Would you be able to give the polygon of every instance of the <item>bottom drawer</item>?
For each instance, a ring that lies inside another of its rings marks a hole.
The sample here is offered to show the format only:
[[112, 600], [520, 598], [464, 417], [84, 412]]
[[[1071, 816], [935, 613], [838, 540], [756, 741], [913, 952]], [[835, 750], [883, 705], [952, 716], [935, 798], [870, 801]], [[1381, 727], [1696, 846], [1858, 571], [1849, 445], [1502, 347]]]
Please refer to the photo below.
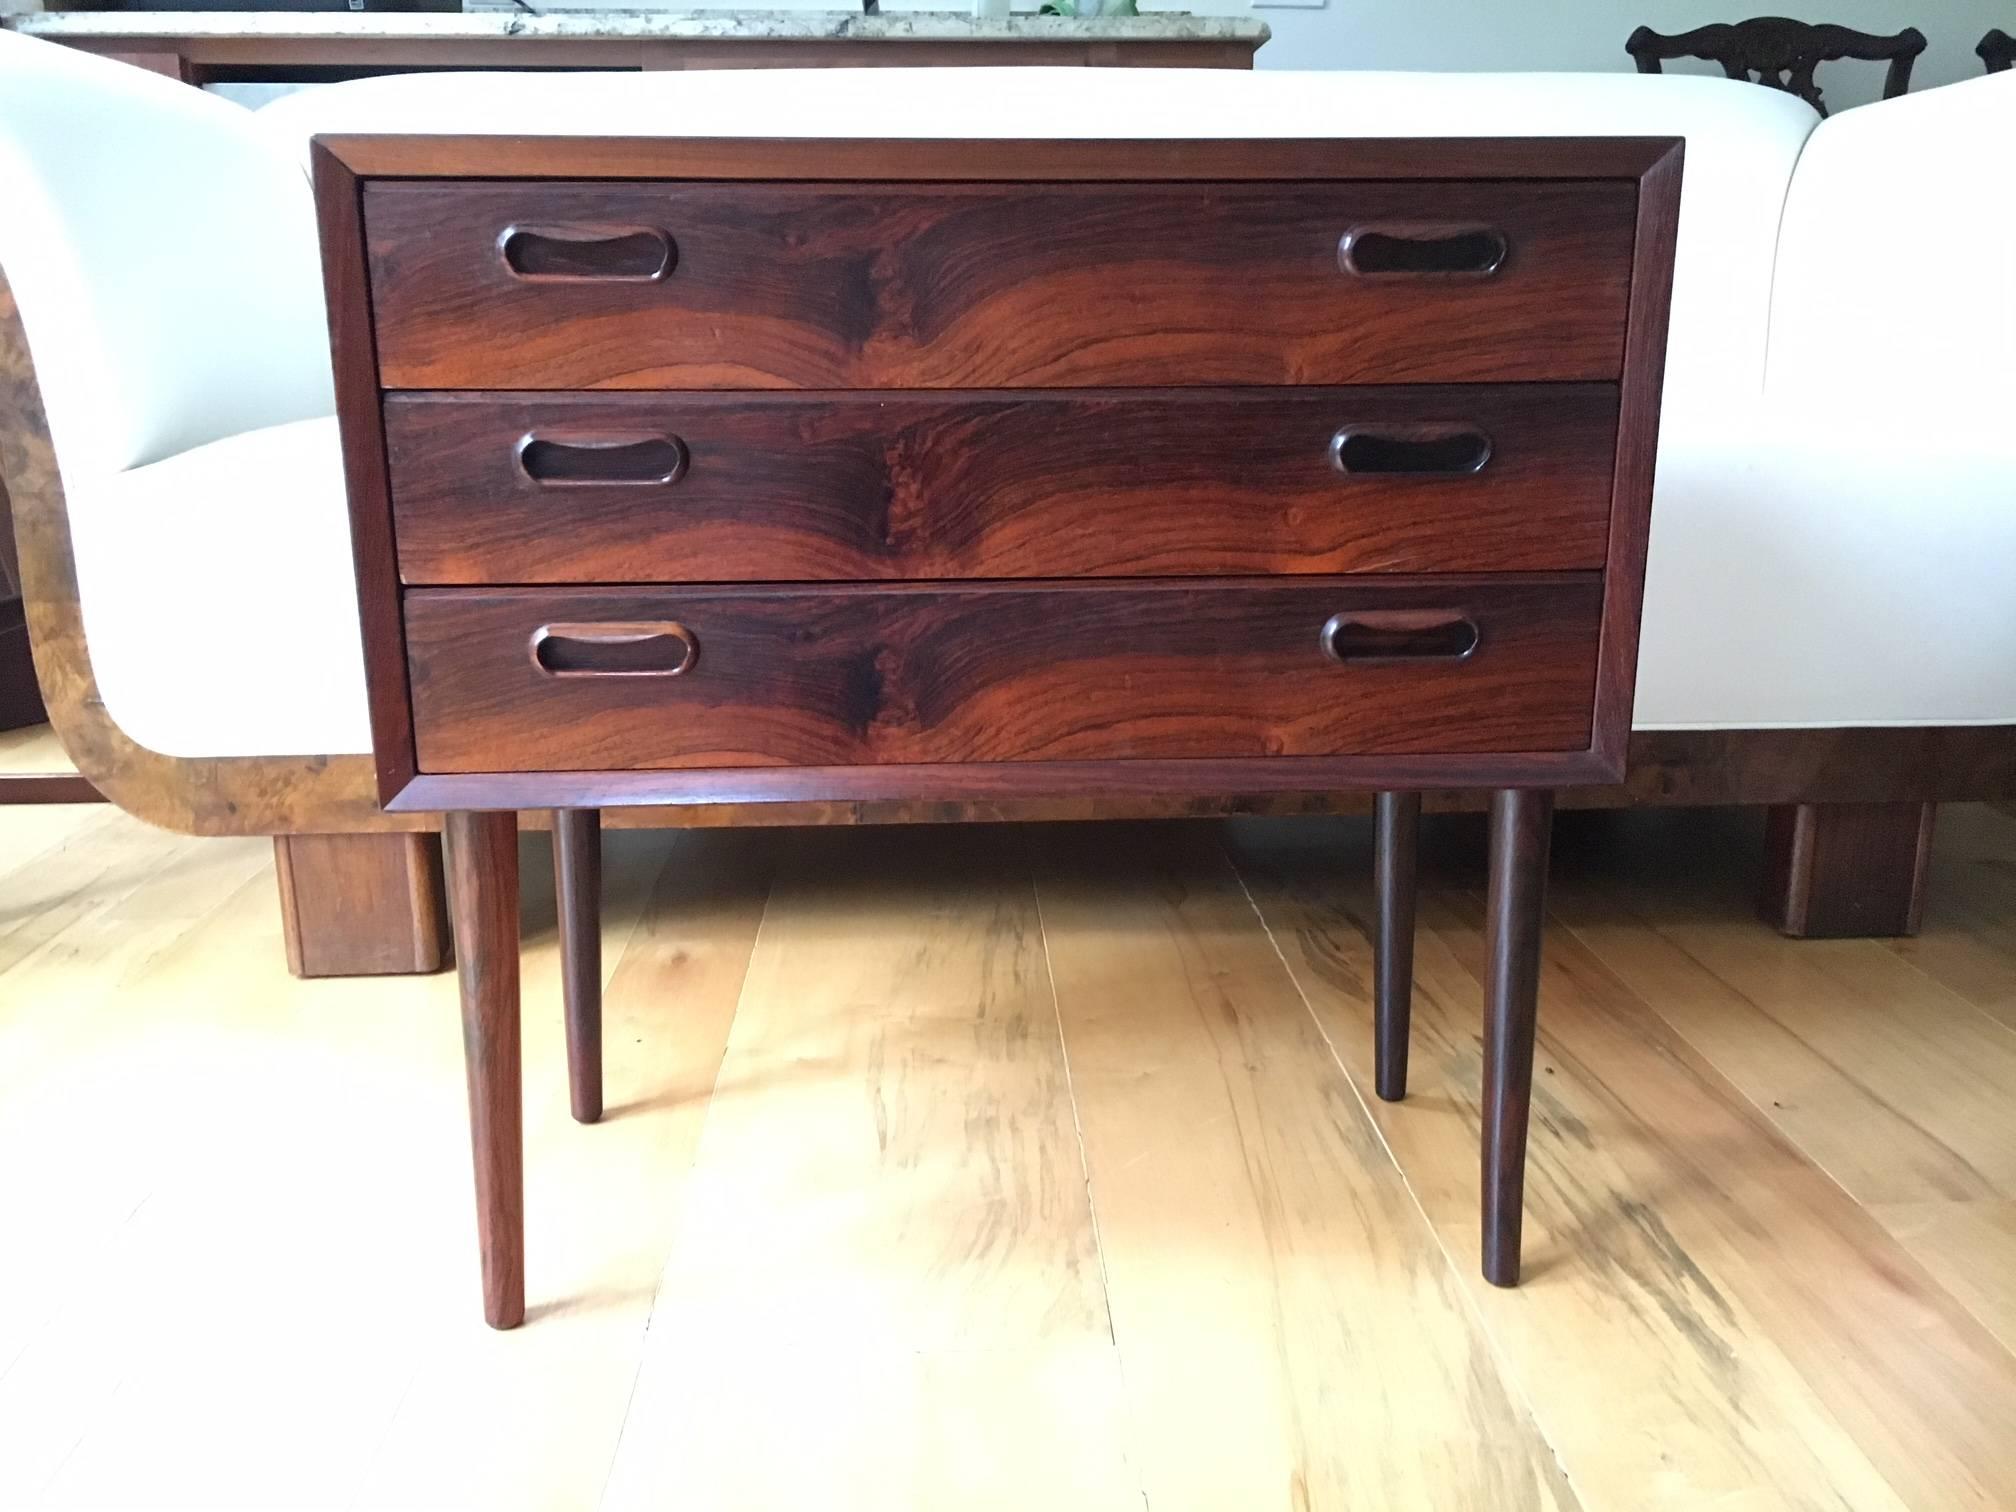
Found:
[[581, 590], [447, 589], [410, 591], [404, 602], [418, 764], [422, 772], [621, 770], [722, 767], [1564, 751], [1588, 746], [1603, 589], [1599, 573], [1541, 577], [1245, 580], [1170, 583]]

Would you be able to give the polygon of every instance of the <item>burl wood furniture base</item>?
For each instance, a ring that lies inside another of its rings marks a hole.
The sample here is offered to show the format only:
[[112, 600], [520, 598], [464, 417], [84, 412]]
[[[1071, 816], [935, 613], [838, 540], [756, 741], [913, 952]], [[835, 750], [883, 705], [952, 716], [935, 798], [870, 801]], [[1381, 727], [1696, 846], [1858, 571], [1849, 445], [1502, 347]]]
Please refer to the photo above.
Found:
[[556, 809], [575, 1115], [601, 1109], [593, 909], [596, 810], [635, 806], [996, 802], [1381, 792], [1380, 1091], [1403, 1091], [1414, 790], [1494, 789], [1482, 1141], [1485, 1276], [1515, 1283], [1552, 791], [1624, 774], [1681, 156], [1677, 141], [833, 142], [355, 137], [318, 140], [316, 167], [381, 801], [390, 814], [444, 813], [470, 1075], [487, 1319], [508, 1328], [524, 1316], [515, 811]]

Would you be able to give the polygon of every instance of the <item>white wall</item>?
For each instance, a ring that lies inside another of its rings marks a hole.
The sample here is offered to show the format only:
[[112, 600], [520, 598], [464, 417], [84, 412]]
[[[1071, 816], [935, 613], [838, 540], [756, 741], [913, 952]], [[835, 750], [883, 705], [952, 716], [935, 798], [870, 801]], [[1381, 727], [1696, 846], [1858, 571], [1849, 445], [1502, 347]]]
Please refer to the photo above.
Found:
[[[1325, 68], [1597, 71], [1632, 68], [1623, 41], [1642, 22], [1670, 35], [1707, 23], [1782, 13], [1888, 35], [1914, 24], [1927, 36], [1928, 46], [1913, 72], [1913, 90], [1980, 74], [1973, 47], [1991, 26], [2016, 32], [2016, 0], [1748, 0], [1402, 0], [1326, 0], [1321, 9], [1288, 8], [1256, 0], [1255, 9], [1275, 33], [1257, 57], [1261, 68]], [[1822, 66], [1818, 77], [1830, 109], [1865, 102], [1880, 95], [1883, 65], [1846, 62]], [[1675, 70], [1703, 65], [1673, 64]]]

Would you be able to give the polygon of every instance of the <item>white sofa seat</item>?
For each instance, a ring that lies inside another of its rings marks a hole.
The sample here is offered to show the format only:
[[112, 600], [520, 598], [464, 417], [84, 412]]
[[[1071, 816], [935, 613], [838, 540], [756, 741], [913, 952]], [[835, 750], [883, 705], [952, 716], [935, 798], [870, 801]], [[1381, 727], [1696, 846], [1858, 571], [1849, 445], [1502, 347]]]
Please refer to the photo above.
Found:
[[1932, 429], [1922, 447], [1899, 435], [1895, 417], [1760, 404], [1663, 458], [1655, 498], [1635, 720], [1639, 729], [1719, 729], [2016, 723], [2016, 429]]
[[172, 756], [343, 754], [371, 749], [342, 460], [335, 419], [327, 416], [246, 431], [128, 471], [90, 475], [67, 486], [82, 613], [100, 695], [127, 736], [149, 749]]

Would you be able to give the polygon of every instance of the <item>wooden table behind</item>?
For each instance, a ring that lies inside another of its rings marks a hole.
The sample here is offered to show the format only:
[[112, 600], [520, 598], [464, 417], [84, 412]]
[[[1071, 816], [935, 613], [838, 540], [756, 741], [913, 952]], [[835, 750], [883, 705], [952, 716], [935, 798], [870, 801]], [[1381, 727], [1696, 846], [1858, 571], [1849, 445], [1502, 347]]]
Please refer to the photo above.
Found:
[[436, 14], [127, 13], [58, 11], [14, 17], [9, 24], [16, 30], [136, 64], [198, 85], [223, 82], [320, 82], [395, 72], [476, 69], [641, 71], [734, 68], [1012, 65], [1252, 68], [1254, 54], [1270, 37], [1266, 24], [1245, 18], [1157, 16], [1082, 20], [1054, 17], [977, 18], [953, 14], [872, 16], [819, 13], [722, 13], [712, 16]]

